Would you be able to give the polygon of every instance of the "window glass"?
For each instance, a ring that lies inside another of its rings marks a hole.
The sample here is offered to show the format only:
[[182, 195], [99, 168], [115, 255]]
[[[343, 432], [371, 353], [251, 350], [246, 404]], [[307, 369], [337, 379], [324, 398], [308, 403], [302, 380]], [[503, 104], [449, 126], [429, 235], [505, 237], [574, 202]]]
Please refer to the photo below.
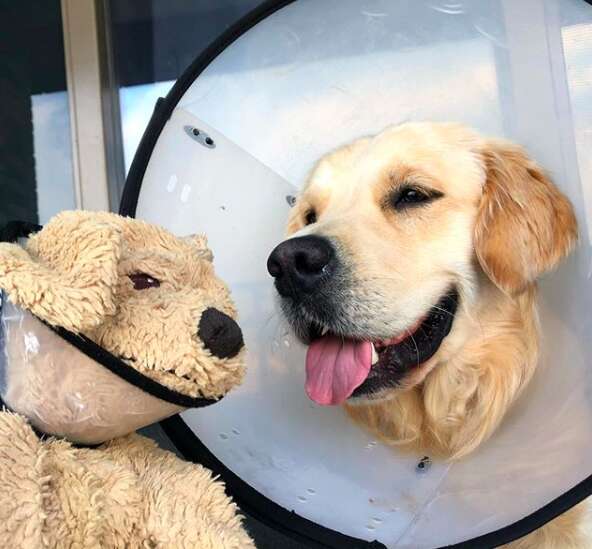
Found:
[[76, 203], [73, 178], [69, 111], [60, 5], [59, 0], [30, 0], [19, 2], [1, 2], [0, 7], [0, 34], [2, 41], [0, 52], [0, 106], [0, 225], [14, 219], [43, 223], [60, 210], [74, 208]]
[[227, 28], [259, 4], [261, 0], [162, 0], [110, 0], [109, 7], [113, 54], [117, 80], [120, 86], [119, 95], [125, 167], [127, 173], [139, 142], [152, 113], [157, 98], [165, 95], [176, 80], [198, 55]]

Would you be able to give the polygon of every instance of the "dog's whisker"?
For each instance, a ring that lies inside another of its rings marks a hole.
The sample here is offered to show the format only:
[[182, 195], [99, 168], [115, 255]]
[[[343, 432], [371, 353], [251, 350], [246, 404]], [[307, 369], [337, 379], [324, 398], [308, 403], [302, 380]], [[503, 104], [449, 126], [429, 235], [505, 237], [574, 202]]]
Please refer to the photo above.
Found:
[[416, 353], [416, 365], [419, 366], [420, 364], [420, 358], [419, 349], [417, 343], [410, 330], [407, 329], [406, 331], [413, 342], [415, 347]]
[[436, 310], [446, 314], [452, 317], [454, 317], [454, 314], [453, 314], [449, 311], [443, 308], [436, 305], [435, 304], [432, 308]]

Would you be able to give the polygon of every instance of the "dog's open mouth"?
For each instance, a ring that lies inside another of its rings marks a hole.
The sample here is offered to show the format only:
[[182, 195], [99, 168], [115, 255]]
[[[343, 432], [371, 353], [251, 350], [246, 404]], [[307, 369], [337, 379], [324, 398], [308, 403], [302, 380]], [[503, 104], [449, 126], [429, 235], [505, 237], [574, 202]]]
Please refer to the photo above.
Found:
[[451, 329], [458, 302], [458, 292], [454, 289], [445, 294], [422, 318], [401, 333], [386, 340], [371, 341], [340, 336], [317, 325], [311, 327], [311, 339], [306, 358], [306, 392], [313, 401], [323, 405], [336, 405], [344, 402], [351, 397], [368, 397], [385, 389], [397, 386], [405, 375], [415, 368], [419, 367], [434, 355]]

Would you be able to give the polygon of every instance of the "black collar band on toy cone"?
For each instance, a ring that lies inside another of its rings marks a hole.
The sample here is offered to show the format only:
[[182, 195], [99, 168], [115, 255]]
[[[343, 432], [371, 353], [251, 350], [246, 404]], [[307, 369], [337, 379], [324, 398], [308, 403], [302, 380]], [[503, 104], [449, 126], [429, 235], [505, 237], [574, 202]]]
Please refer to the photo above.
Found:
[[[102, 347], [83, 335], [76, 334], [61, 327], [52, 326], [36, 317], [58, 335], [87, 356], [103, 366], [119, 377], [149, 394], [167, 402], [187, 408], [200, 408], [216, 403], [222, 398], [218, 399], [199, 397], [192, 397], [168, 388], [136, 370]], [[15, 242], [20, 238], [26, 238], [31, 234], [41, 230], [42, 226], [33, 223], [20, 221], [12, 221], [0, 229], [0, 242]], [[0, 288], [0, 311], [3, 292]]]

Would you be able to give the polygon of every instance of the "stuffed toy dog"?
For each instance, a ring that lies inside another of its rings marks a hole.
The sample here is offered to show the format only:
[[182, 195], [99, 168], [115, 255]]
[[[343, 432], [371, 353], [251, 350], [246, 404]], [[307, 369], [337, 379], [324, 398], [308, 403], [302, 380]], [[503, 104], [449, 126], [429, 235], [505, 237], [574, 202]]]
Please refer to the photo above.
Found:
[[5, 405], [0, 412], [0, 547], [146, 547], [237, 548], [254, 547], [233, 504], [209, 471], [158, 448], [152, 441], [133, 433], [136, 429], [188, 408], [216, 402], [243, 379], [243, 340], [228, 289], [215, 275], [204, 236], [177, 237], [158, 227], [110, 213], [63, 212], [30, 237], [24, 246], [14, 243], [0, 243], [0, 288], [2, 292], [0, 323], [0, 394]]

